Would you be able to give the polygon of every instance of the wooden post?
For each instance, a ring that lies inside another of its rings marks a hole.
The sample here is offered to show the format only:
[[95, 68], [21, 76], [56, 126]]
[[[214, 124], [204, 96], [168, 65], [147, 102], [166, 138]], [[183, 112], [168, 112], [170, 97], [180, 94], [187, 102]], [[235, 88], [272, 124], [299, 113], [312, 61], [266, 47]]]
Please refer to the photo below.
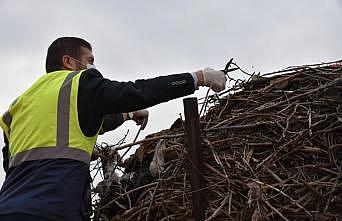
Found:
[[204, 181], [202, 174], [203, 170], [203, 159], [201, 149], [201, 138], [199, 120], [198, 107], [197, 98], [185, 98], [183, 101], [184, 107], [185, 119], [185, 123], [187, 139], [187, 151], [189, 156], [189, 160], [188, 164], [190, 171], [192, 192], [193, 210], [195, 221], [201, 221], [205, 220], [205, 210], [207, 206], [206, 192], [205, 188]]

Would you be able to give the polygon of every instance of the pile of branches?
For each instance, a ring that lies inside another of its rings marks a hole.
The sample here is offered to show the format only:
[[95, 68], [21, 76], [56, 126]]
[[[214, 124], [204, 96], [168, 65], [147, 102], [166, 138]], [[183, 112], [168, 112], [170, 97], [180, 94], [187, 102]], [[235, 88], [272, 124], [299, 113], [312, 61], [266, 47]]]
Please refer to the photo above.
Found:
[[[203, 114], [200, 120], [202, 145], [199, 150], [203, 153], [204, 169], [202, 173], [205, 181], [208, 204], [205, 214], [207, 220], [342, 220], [342, 62], [324, 64], [294, 67], [264, 75], [251, 74], [247, 80], [236, 81], [234, 86], [220, 94], [208, 95], [204, 98], [200, 109]], [[112, 163], [104, 168], [105, 180], [95, 190], [99, 195], [99, 199], [95, 205], [95, 217], [100, 220], [193, 220], [192, 199], [188, 162], [189, 157], [186, 151], [186, 140], [183, 121], [180, 117], [169, 129], [148, 136], [139, 142], [113, 147], [99, 148], [103, 165], [106, 160]], [[136, 153], [123, 163], [118, 160], [114, 150], [126, 148], [135, 144], [141, 144]], [[124, 169], [121, 177], [117, 176], [110, 165]]]

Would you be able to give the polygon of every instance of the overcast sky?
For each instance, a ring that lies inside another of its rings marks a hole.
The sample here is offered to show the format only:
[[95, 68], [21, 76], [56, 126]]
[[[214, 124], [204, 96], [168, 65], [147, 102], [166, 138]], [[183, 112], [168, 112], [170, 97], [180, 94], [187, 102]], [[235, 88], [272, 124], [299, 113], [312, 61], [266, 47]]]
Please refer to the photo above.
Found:
[[[250, 0], [233, 1], [227, 0], [216, 1], [212, 0], [134, 1], [80, 1], [62, 0], [56, 1], [32, 0], [28, 1], [8, 0], [0, 0], [0, 113], [6, 111], [10, 102], [16, 98], [44, 73], [46, 50], [51, 42], [60, 36], [79, 36], [91, 42], [95, 58], [95, 64], [105, 77], [115, 80], [124, 81], [182, 72], [191, 72], [206, 67], [221, 69], [229, 58], [233, 57], [237, 63], [248, 71], [267, 72], [281, 69], [288, 66], [338, 60], [342, 58], [342, 0], [260, 0], [256, 1]], [[149, 134], [169, 127], [183, 110], [181, 98], [150, 109], [150, 123], [141, 135], [140, 139]], [[115, 143], [130, 129], [130, 135], [127, 142], [131, 142], [138, 129], [133, 123], [125, 123], [121, 128], [99, 139], [106, 142]], [[0, 169], [0, 184], [4, 178], [4, 171]], [[196, 92], [194, 96], [202, 96], [204, 89]], [[3, 139], [1, 135], [0, 144], [3, 147]]]

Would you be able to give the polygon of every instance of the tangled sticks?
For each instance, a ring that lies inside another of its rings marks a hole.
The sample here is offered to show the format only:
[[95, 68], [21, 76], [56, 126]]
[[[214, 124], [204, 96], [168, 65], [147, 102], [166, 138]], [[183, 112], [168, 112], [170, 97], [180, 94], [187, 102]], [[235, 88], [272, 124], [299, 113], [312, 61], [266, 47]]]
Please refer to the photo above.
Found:
[[[342, 220], [342, 63], [335, 63], [295, 67], [261, 76], [253, 75], [246, 81], [239, 81], [229, 90], [220, 95], [206, 96], [202, 110], [208, 109], [201, 119], [202, 143], [201, 150], [204, 155], [204, 168], [203, 175], [205, 179], [209, 205], [206, 210], [206, 220]], [[124, 164], [125, 171], [122, 179], [111, 183], [121, 186], [117, 191], [108, 192], [103, 202], [99, 201], [96, 211], [111, 220], [191, 220], [192, 212], [191, 190], [189, 172], [185, 165], [188, 158], [185, 148], [186, 143], [182, 121], [178, 119], [171, 128], [149, 136], [138, 142], [142, 145]], [[133, 144], [117, 146], [118, 150]]]

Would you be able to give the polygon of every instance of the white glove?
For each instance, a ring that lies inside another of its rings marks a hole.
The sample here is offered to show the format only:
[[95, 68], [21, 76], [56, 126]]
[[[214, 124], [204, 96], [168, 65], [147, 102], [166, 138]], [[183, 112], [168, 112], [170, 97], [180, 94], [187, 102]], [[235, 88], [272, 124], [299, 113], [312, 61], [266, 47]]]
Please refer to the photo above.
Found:
[[213, 91], [218, 92], [219, 92], [225, 89], [227, 79], [223, 71], [218, 71], [210, 68], [206, 68], [203, 70], [195, 72], [198, 79], [198, 86], [205, 86], [210, 87]]
[[146, 126], [148, 122], [149, 113], [148, 110], [144, 109], [142, 110], [140, 110], [128, 113], [127, 115], [127, 119], [131, 119], [135, 121], [137, 125], [141, 125], [141, 129], [143, 130]]

